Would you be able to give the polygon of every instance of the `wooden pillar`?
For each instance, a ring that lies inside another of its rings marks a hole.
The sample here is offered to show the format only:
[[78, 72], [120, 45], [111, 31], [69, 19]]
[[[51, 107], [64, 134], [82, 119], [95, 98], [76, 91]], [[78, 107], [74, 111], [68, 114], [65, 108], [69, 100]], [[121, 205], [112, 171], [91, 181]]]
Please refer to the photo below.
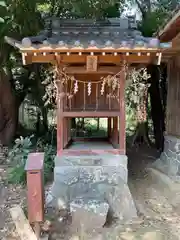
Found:
[[63, 144], [64, 148], [67, 146], [68, 140], [68, 134], [67, 130], [68, 124], [67, 123], [68, 119], [66, 118], [63, 119], [64, 125], [63, 123], [64, 127], [63, 129], [64, 133], [64, 139], [63, 137], [64, 142], [64, 146]]
[[59, 157], [62, 153], [64, 147], [64, 143], [63, 136], [64, 138], [63, 119], [63, 98], [61, 93], [63, 92], [63, 85], [60, 81], [60, 84], [58, 84], [58, 92], [57, 109], [57, 154]]
[[124, 68], [122, 72], [121, 71], [120, 80], [119, 99], [120, 107], [119, 130], [119, 148], [122, 154], [126, 154], [126, 132], [125, 134], [126, 128], [125, 130], [126, 126], [125, 121], [126, 121], [125, 110], [125, 75], [126, 77], [125, 67], [122, 68]]
[[116, 144], [118, 144], [118, 118], [117, 117], [113, 117], [113, 142], [116, 147]]
[[111, 136], [111, 128], [112, 130], [111, 121], [111, 117], [108, 118], [107, 127], [107, 132], [109, 140], [110, 140]]
[[68, 144], [71, 139], [71, 118], [68, 118]]

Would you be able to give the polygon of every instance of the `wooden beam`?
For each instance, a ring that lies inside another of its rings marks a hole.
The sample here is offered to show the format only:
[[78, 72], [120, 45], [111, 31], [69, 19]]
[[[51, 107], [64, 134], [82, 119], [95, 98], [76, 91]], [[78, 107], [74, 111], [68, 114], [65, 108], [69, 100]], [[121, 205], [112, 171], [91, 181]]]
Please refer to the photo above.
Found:
[[69, 112], [65, 112], [61, 113], [63, 114], [63, 117], [73, 117], [71, 118], [78, 117], [85, 117], [83, 118], [90, 117], [111, 117], [120, 116], [120, 111], [101, 111], [103, 112], [99, 111], [80, 111], [82, 112], [78, 111], [80, 112], [75, 111], [77, 112], [73, 111], [67, 111]]
[[[129, 62], [130, 63], [148, 63], [152, 62], [155, 56], [155, 53], [150, 53], [150, 55], [147, 55], [147, 53], [143, 54], [142, 53], [139, 57], [137, 53], [134, 53], [127, 56], [126, 54], [119, 54], [115, 56], [114, 54], [110, 54], [104, 55], [99, 54], [97, 57], [98, 57], [98, 64], [111, 64], [113, 63], [118, 65], [123, 61], [125, 60]], [[46, 53], [46, 55], [43, 55], [43, 53], [37, 53], [37, 55], [35, 55], [31, 53], [27, 53], [26, 62], [26, 64], [30, 64], [34, 62], [39, 63], [45, 63], [49, 62], [54, 64], [55, 62], [55, 53]], [[72, 54], [68, 56], [67, 54], [62, 54], [64, 53], [60, 54], [61, 58], [61, 63], [68, 64], [86, 64], [86, 57], [89, 55], [87, 54], [80, 55], [78, 54]]]
[[97, 71], [88, 71], [85, 66], [80, 66], [72, 67], [74, 66], [69, 66], [67, 67], [66, 68], [66, 73], [70, 75], [79, 74], [103, 74], [101, 75], [106, 74], [113, 74], [113, 75], [119, 72], [119, 67], [115, 66], [99, 66], [97, 69]]
[[[149, 53], [141, 54], [139, 57], [137, 53], [134, 53], [127, 56], [126, 54], [121, 54], [115, 55], [113, 53], [109, 54], [103, 55], [100, 54], [96, 57], [98, 57], [98, 64], [113, 64], [111, 63], [118, 65], [123, 61], [125, 60], [129, 62], [130, 63], [146, 63], [144, 64], [152, 63], [156, 57], [156, 53]], [[43, 54], [43, 52], [40, 52], [35, 55], [32, 53], [26, 53], [27, 56], [25, 58], [25, 64], [38, 63], [50, 63], [55, 64], [56, 62], [56, 58], [55, 53], [46, 53], [46, 55]], [[82, 55], [75, 53], [69, 55], [61, 53], [63, 54], [58, 55], [61, 56], [61, 63], [64, 64], [86, 64], [86, 59], [88, 55], [89, 57], [89, 52]], [[167, 61], [168, 58], [172, 57], [172, 53], [163, 53], [163, 56], [162, 61]]]
[[16, 206], [12, 208], [11, 207], [10, 212], [11, 216], [14, 223], [16, 227], [17, 232], [19, 236], [20, 240], [36, 240], [38, 239], [32, 229], [21, 207], [20, 206]]
[[[144, 55], [140, 55], [142, 56], [138, 57], [137, 54], [133, 55], [134, 54], [127, 56], [124, 54], [115, 55], [113, 54], [103, 55], [99, 54], [98, 57], [98, 64], [113, 64], [111, 63], [118, 65], [125, 59], [133, 63], [140, 62], [145, 62], [149, 63], [151, 61], [151, 57], [154, 55], [155, 57], [155, 54], [149, 55], [151, 56]], [[62, 63], [68, 64], [67, 63], [71, 64], [76, 63], [81, 63], [85, 64], [86, 62], [87, 53], [86, 55], [84, 54], [79, 56], [78, 54], [72, 54], [69, 56], [63, 54], [62, 53], [61, 58]]]
[[56, 56], [53, 54], [49, 54], [43, 55], [43, 53], [41, 54], [36, 54], [38, 55], [31, 54], [27, 54], [26, 59], [26, 64], [37, 63], [50, 63], [55, 64], [56, 62]]

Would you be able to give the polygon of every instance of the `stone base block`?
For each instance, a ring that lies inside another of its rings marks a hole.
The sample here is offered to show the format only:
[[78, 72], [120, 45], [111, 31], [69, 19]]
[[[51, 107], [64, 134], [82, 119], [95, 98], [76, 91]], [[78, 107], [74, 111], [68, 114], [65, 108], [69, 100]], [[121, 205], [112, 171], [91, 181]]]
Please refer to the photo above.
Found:
[[121, 178], [125, 182], [127, 182], [128, 175], [127, 164], [127, 157], [123, 155], [116, 155], [110, 154], [102, 155], [104, 154], [96, 156], [82, 156], [78, 157], [72, 156], [64, 157], [57, 157], [55, 161], [54, 177], [54, 181], [59, 181], [64, 183], [68, 185], [72, 185], [74, 183], [79, 182], [83, 179], [83, 182], [92, 182], [103, 181], [107, 180], [113, 183], [118, 184], [118, 179]]
[[[57, 208], [58, 210], [66, 208], [73, 210], [72, 206], [79, 201], [80, 207], [77, 204], [77, 211], [75, 214], [72, 210], [72, 215], [78, 216], [79, 222], [82, 215], [86, 216], [88, 222], [88, 217], [94, 219], [94, 222], [99, 222], [104, 223], [104, 214], [102, 219], [100, 208], [104, 206], [102, 209], [105, 213], [105, 205], [111, 215], [122, 220], [130, 220], [134, 217], [136, 217], [136, 209], [127, 184], [127, 156], [108, 154], [107, 155], [87, 156], [81, 156], [77, 157], [67, 156], [57, 157], [55, 161], [54, 177], [54, 181], [48, 201], [49, 206]], [[96, 200], [102, 199], [94, 205], [99, 209], [97, 212], [92, 212], [91, 216], [88, 209], [92, 206], [92, 200]]]
[[91, 196], [80, 196], [74, 199], [70, 204], [70, 209], [72, 217], [72, 227], [80, 230], [87, 231], [91, 231], [103, 227], [106, 221], [106, 219], [109, 207], [108, 203], [103, 199], [97, 196], [93, 197], [93, 195]]
[[161, 154], [160, 159], [153, 163], [152, 167], [153, 167], [161, 171], [169, 176], [173, 178], [177, 176], [180, 176], [180, 139], [173, 136], [165, 136], [164, 149], [164, 150]]
[[136, 218], [137, 216], [137, 211], [132, 197], [129, 189], [128, 185], [122, 181], [121, 182], [120, 180], [118, 185], [111, 185], [103, 183], [97, 183], [96, 186], [99, 191], [100, 194], [104, 196], [104, 199], [108, 202], [109, 206], [109, 215], [120, 220], [127, 221], [132, 220], [132, 218]]

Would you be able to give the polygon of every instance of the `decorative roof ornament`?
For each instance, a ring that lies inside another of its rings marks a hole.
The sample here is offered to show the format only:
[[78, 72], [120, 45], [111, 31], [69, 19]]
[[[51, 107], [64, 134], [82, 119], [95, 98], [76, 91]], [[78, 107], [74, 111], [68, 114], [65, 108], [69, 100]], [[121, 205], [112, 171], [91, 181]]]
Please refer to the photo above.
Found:
[[48, 40], [44, 40], [43, 43], [44, 46], [48, 46], [49, 44]]
[[65, 45], [66, 45], [64, 41], [62, 41], [62, 40], [58, 42], [58, 45], [61, 47], [65, 47]]
[[27, 37], [22, 39], [22, 43], [23, 47], [31, 47], [32, 43], [30, 38]]
[[112, 41], [108, 40], [107, 42], [106, 40], [105, 46], [108, 47], [112, 47], [112, 43], [113, 45]]
[[96, 41], [95, 40], [91, 40], [90, 42], [90, 46], [93, 47], [97, 46], [96, 45]]
[[74, 43], [74, 46], [77, 47], [81, 47], [81, 43], [80, 40], [76, 40]]
[[148, 47], [153, 48], [158, 48], [160, 44], [160, 43], [159, 39], [155, 38], [149, 38], [148, 45]]
[[121, 40], [121, 47], [128, 47], [128, 41], [123, 40], [122, 42]]
[[145, 41], [144, 41], [140, 39], [141, 40], [135, 40], [135, 47], [142, 48], [146, 46], [146, 45]]

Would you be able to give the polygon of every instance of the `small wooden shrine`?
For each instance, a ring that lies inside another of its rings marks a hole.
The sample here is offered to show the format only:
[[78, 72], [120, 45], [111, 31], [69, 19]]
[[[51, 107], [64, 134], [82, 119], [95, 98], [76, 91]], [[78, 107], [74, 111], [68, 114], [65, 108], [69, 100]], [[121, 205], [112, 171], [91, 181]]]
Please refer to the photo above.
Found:
[[[55, 79], [58, 93], [57, 106], [57, 142], [58, 156], [63, 153], [76, 154], [81, 150], [71, 150], [66, 148], [71, 140], [70, 123], [72, 118], [85, 118], [89, 117], [104, 118], [108, 118], [108, 141], [112, 144], [114, 148], [112, 152], [124, 155], [126, 154], [125, 123], [125, 87], [126, 75], [129, 68], [139, 66], [145, 66], [149, 64], [159, 64], [163, 61], [166, 61], [172, 56], [173, 52], [169, 43], [160, 44], [158, 39], [154, 38], [144, 38], [139, 31], [136, 30], [136, 23], [134, 18], [130, 17], [125, 19], [109, 19], [103, 22], [94, 22], [90, 20], [65, 20], [53, 19], [51, 28], [43, 31], [37, 36], [33, 37], [27, 37], [19, 41], [6, 37], [7, 42], [20, 50], [22, 57], [23, 64], [40, 63], [50, 63], [56, 66], [56, 75]], [[102, 148], [95, 152], [101, 152]]]

